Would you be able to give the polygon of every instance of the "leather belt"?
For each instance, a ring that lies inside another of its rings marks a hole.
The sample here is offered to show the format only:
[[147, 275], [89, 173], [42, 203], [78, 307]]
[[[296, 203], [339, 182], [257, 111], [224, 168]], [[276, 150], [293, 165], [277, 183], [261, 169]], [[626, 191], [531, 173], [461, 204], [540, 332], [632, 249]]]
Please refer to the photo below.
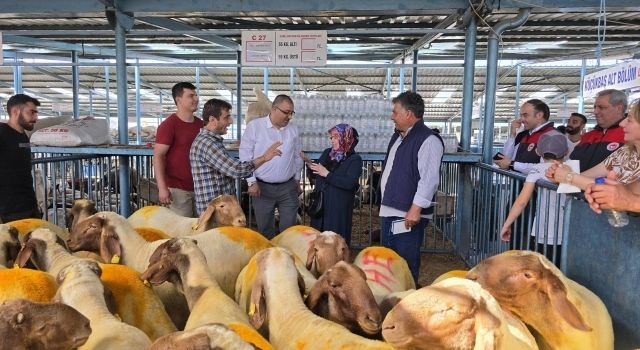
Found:
[[295, 177], [292, 177], [287, 180], [283, 182], [268, 182], [263, 180], [259, 178], [256, 178], [257, 182], [263, 183], [271, 185], [281, 185], [286, 183], [292, 180]]

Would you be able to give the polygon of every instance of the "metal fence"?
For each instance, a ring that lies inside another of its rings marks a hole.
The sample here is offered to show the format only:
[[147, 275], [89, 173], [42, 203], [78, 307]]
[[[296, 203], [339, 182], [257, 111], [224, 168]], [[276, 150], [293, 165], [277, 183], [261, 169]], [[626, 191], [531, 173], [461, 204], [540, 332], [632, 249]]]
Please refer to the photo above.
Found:
[[[561, 255], [562, 231], [565, 196], [556, 194], [553, 184], [537, 184], [536, 190], [537, 195], [533, 196], [523, 213], [513, 226], [511, 239], [507, 243], [499, 238], [500, 229], [524, 182], [524, 176], [494, 168], [477, 162], [478, 158], [449, 155], [443, 159], [434, 217], [427, 226], [422, 247], [423, 252], [454, 253], [461, 256], [470, 267], [483, 259], [509, 249], [523, 249], [538, 250], [558, 264]], [[86, 198], [94, 201], [98, 209], [121, 212], [121, 196], [126, 196], [132, 212], [145, 205], [158, 204], [157, 188], [154, 182], [151, 151], [147, 150], [144, 154], [127, 155], [105, 154], [98, 155], [45, 152], [35, 153], [33, 164], [35, 184], [38, 199], [46, 219], [64, 226], [64, 214], [76, 198]], [[377, 188], [383, 154], [364, 154], [363, 171], [353, 210], [352, 248], [359, 249], [379, 243], [379, 196]], [[303, 211], [311, 187], [305, 173], [300, 184], [304, 190], [300, 197], [302, 223], [309, 224], [309, 219]], [[128, 190], [121, 192], [119, 172], [124, 163], [130, 171]], [[251, 224], [252, 219], [250, 198], [244, 192], [240, 197]], [[537, 244], [549, 240], [554, 244]]]

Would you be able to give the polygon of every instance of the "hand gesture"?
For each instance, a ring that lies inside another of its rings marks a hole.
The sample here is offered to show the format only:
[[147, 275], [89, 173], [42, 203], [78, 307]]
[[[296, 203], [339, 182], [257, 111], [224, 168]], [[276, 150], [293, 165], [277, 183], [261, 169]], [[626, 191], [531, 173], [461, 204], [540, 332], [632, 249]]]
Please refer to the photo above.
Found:
[[258, 184], [257, 182], [248, 187], [248, 191], [247, 191], [250, 197], [259, 197], [260, 195], [260, 189]]
[[501, 240], [507, 242], [510, 240], [511, 234], [511, 226], [504, 225], [501, 230], [500, 232], [500, 236]]
[[506, 156], [501, 157], [503, 158], [494, 161], [494, 163], [500, 167], [502, 169], [508, 169], [511, 164], [511, 162], [512, 160]]
[[510, 130], [510, 134], [511, 136], [515, 136], [517, 134], [517, 130], [522, 126], [522, 123], [520, 119], [516, 119], [511, 122]]
[[561, 165], [562, 164], [557, 161], [553, 161], [553, 164], [548, 167], [545, 172], [545, 176], [548, 180], [552, 182], [557, 183], [557, 182], [554, 177], [557, 169], [561, 166]]
[[316, 163], [308, 163], [309, 168], [311, 169], [313, 173], [322, 177], [326, 177], [329, 173], [329, 172], [322, 164]]
[[265, 158], [265, 162], [270, 160], [276, 156], [279, 156], [283, 153], [277, 148], [282, 145], [282, 141], [277, 141], [269, 147], [265, 153], [261, 156]]
[[171, 204], [172, 200], [171, 194], [168, 188], [159, 188], [158, 193], [159, 200], [161, 204]]

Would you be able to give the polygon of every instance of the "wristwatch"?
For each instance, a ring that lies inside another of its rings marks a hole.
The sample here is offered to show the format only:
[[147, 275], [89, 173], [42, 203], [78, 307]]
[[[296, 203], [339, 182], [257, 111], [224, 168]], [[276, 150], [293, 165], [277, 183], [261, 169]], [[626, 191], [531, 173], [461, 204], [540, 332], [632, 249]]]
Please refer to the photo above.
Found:
[[255, 181], [247, 181], [248, 187], [250, 187], [254, 185], [255, 183]]
[[566, 174], [565, 178], [565, 182], [569, 184], [572, 184], [574, 177], [575, 173], [571, 172], [570, 172]]

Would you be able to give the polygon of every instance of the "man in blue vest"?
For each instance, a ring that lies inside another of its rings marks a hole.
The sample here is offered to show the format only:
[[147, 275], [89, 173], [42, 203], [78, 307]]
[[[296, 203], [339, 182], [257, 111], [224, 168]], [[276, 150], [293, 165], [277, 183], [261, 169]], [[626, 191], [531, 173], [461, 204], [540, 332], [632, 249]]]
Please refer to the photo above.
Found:
[[383, 245], [392, 249], [407, 261], [414, 280], [418, 286], [420, 260], [420, 249], [423, 242], [424, 232], [429, 219], [433, 216], [436, 192], [439, 184], [440, 166], [444, 150], [444, 145], [440, 136], [425, 125], [423, 120], [424, 102], [420, 95], [410, 90], [400, 94], [392, 100], [393, 109], [391, 118], [395, 125], [395, 132], [388, 145], [381, 178], [382, 199], [380, 208], [381, 226], [381, 240]]

